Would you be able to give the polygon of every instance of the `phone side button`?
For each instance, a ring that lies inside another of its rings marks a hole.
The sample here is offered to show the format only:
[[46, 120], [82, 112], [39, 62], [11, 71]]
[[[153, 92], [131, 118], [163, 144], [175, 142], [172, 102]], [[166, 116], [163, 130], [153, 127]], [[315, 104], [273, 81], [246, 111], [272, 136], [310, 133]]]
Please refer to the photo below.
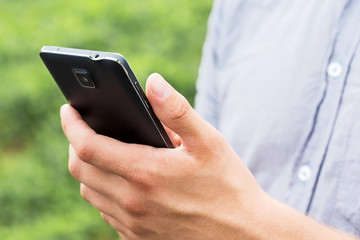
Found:
[[138, 92], [143, 102], [148, 109], [149, 107], [149, 106], [146, 100], [147, 100], [146, 96], [138, 82], [135, 82], [136, 89]]

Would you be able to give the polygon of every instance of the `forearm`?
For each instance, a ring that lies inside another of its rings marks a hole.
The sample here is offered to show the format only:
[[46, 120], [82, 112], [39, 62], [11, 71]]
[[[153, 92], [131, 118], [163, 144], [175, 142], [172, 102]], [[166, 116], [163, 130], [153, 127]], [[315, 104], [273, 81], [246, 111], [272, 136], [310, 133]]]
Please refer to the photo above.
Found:
[[[314, 239], [318, 240], [337, 240], [341, 239], [348, 240], [359, 240], [358, 238], [341, 232], [321, 224], [293, 209], [267, 196], [268, 199], [264, 202], [262, 207], [257, 216], [255, 214], [253, 221], [256, 224], [248, 227], [255, 230], [253, 239], [266, 240], [273, 239], [280, 240], [278, 239], [295, 240], [310, 240]], [[259, 216], [260, 213], [263, 216]]]

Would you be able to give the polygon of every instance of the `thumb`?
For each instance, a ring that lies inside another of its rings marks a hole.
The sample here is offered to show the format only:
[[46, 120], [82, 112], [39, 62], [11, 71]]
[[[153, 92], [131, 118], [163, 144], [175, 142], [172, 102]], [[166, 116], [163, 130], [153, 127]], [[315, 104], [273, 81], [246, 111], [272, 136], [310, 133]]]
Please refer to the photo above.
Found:
[[147, 95], [155, 113], [161, 122], [173, 131], [180, 136], [184, 145], [189, 145], [193, 141], [199, 141], [203, 136], [204, 128], [209, 125], [198, 115], [185, 98], [179, 93], [168, 83], [164, 79], [161, 75], [154, 73], [149, 76], [146, 85], [146, 89]]

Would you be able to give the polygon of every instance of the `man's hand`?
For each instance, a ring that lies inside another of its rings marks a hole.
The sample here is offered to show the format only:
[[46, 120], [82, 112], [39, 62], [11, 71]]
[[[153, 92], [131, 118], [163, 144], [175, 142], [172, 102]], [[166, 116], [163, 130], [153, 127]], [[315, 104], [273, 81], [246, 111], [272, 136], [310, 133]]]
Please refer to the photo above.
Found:
[[[219, 132], [199, 117], [183, 96], [176, 92], [159, 74], [152, 74], [147, 81], [147, 95], [157, 116], [167, 128], [174, 143], [181, 146], [174, 149], [161, 149], [143, 145], [125, 143], [97, 134], [84, 122], [79, 114], [70, 105], [64, 105], [61, 110], [62, 127], [70, 142], [69, 165], [70, 172], [81, 184], [81, 196], [101, 212], [103, 218], [120, 233], [123, 239], [197, 239], [271, 239], [276, 236], [294, 240], [287, 235], [290, 231], [292, 220], [297, 221], [303, 218], [313, 224], [316, 223], [273, 200], [264, 193], [257, 184], [252, 175]], [[299, 239], [305, 239], [302, 232]], [[285, 221], [275, 221], [279, 217]]]

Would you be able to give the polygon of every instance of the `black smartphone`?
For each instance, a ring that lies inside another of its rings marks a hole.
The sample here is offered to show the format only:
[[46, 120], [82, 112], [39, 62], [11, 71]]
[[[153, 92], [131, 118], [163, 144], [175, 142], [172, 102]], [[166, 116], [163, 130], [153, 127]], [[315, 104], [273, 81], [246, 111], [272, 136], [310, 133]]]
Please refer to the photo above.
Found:
[[172, 148], [174, 147], [162, 124], [156, 116], [145, 94], [125, 58], [121, 54], [106, 52], [76, 49], [51, 46], [44, 46], [40, 52], [40, 56], [49, 71], [71, 106], [77, 110], [87, 124], [99, 134], [105, 135], [127, 143], [133, 143], [150, 145], [156, 147]]

